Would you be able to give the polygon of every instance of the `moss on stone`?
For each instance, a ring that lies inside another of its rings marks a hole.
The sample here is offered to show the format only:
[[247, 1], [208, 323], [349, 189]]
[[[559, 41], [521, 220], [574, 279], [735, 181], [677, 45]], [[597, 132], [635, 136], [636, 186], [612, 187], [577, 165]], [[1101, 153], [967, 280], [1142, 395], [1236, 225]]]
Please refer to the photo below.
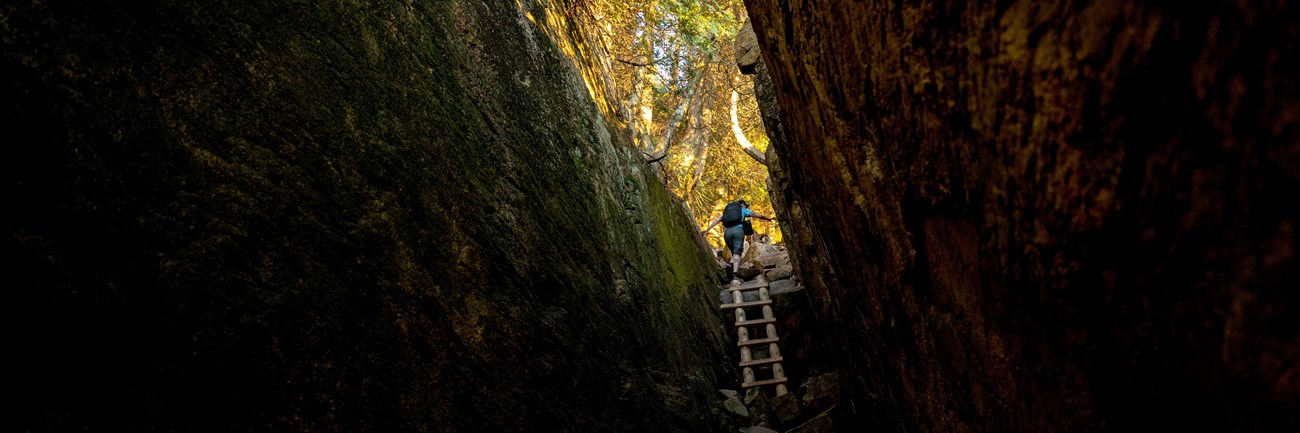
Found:
[[[20, 404], [18, 428], [25, 430], [440, 431], [711, 431], [710, 395], [717, 377], [728, 377], [707, 273], [711, 262], [692, 240], [695, 230], [657, 180], [645, 173], [590, 99], [546, 33], [520, 17], [516, 2], [177, 2], [102, 5], [91, 1], [3, 5], [3, 40], [4, 127], [16, 140], [3, 150], [4, 199], [19, 211], [6, 212], [8, 270], [10, 318], [37, 331], [21, 336], [14, 350], [30, 354], [16, 368], [31, 374], [14, 391], [31, 397]], [[686, 390], [690, 404], [667, 406], [662, 389]]]

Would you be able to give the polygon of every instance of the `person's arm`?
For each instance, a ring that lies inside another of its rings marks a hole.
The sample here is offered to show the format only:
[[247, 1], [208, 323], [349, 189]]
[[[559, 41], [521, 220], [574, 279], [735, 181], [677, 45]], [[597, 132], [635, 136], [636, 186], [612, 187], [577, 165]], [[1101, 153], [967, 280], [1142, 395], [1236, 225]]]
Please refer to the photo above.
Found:
[[770, 217], [754, 212], [751, 216], [767, 221], [773, 221], [774, 219]]
[[705, 229], [701, 230], [701, 233], [706, 233], [710, 230], [721, 221], [721, 215], [719, 215], [719, 216], [713, 219], [710, 223]]

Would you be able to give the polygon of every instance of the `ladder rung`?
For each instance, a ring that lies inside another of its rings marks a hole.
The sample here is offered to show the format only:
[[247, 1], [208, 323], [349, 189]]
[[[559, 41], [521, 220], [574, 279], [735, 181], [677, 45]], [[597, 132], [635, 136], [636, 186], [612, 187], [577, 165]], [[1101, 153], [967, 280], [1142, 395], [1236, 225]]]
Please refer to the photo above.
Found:
[[763, 380], [754, 382], [742, 383], [742, 388], [748, 388], [784, 383], [788, 382], [786, 378], [773, 379]]
[[741, 347], [758, 345], [770, 343], [774, 343], [779, 341], [779, 337], [769, 337], [771, 338], [755, 339], [738, 342], [737, 346]]
[[749, 308], [769, 305], [773, 302], [770, 300], [761, 300], [757, 301], [723, 304], [719, 307], [722, 309]]
[[737, 286], [728, 286], [727, 289], [733, 291], [739, 290], [743, 292], [746, 291], [752, 291], [769, 286], [766, 280], [757, 279], [755, 280], [749, 281], [741, 284]]
[[771, 364], [782, 362], [783, 358], [779, 356], [775, 357], [748, 361], [738, 363], [740, 368]]
[[776, 322], [776, 318], [766, 318], [760, 319], [751, 320], [740, 322], [735, 322], [735, 326], [739, 327], [763, 324]]

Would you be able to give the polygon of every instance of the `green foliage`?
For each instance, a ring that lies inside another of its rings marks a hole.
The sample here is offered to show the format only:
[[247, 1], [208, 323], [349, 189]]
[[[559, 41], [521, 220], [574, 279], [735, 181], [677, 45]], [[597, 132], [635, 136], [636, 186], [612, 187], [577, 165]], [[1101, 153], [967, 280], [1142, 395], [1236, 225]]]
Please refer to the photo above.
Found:
[[728, 42], [733, 40], [741, 24], [735, 15], [724, 8], [724, 2], [705, 0], [666, 0], [659, 3], [660, 8], [667, 16], [676, 18], [676, 26], [681, 40], [700, 51], [715, 55], [719, 54], [720, 41]]

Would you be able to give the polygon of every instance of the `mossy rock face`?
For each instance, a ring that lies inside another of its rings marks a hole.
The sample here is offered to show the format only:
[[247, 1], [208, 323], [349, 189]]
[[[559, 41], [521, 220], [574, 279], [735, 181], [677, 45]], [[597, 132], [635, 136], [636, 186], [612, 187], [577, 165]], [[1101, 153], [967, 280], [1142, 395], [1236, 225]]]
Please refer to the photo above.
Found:
[[1300, 39], [1300, 4], [1204, 2], [1165, 7], [1116, 0], [959, 2], [820, 1], [751, 0], [746, 2], [764, 57], [756, 94], [774, 132], [769, 158], [787, 246], [833, 346], [845, 397], [836, 407], [853, 408], [854, 420], [835, 420], [841, 431], [970, 432], [1300, 431], [1300, 365], [1279, 361], [1300, 355], [1300, 260], [1296, 229], [1300, 216], [1300, 64], [1294, 54]]
[[713, 301], [712, 261], [679, 206], [599, 113], [572, 63], [538, 24], [562, 8], [529, 2], [175, 2], [39, 2], [1, 6], [4, 145], [0, 161], [4, 200], [6, 315], [15, 331], [17, 428], [24, 431], [714, 431], [710, 408], [715, 381], [732, 379]]

